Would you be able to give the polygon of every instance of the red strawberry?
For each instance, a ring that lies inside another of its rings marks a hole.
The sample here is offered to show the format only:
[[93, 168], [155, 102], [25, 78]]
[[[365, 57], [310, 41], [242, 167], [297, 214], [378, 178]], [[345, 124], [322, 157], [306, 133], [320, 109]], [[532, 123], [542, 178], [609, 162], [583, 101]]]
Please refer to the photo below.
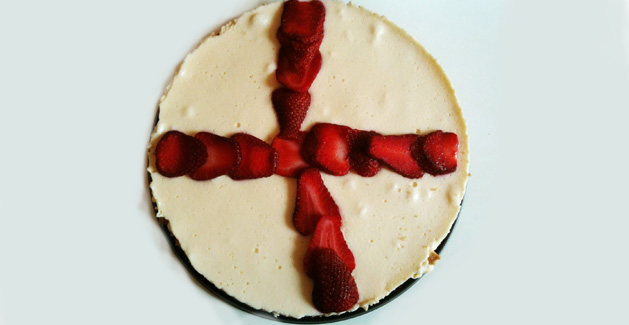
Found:
[[312, 42], [305, 42], [291, 38], [283, 33], [281, 29], [279, 29], [276, 35], [281, 47], [291, 51], [294, 55], [307, 56], [311, 59], [319, 49], [321, 43], [323, 39], [323, 33], [319, 34], [320, 37], [314, 38]]
[[279, 88], [272, 92], [272, 102], [280, 127], [280, 131], [279, 136], [285, 139], [296, 139], [302, 124], [306, 116], [311, 100], [310, 94], [307, 92], [295, 92], [285, 88]]
[[274, 138], [272, 145], [277, 151], [279, 156], [278, 161], [278, 165], [275, 173], [282, 176], [291, 177], [296, 177], [305, 169], [310, 166], [301, 158], [301, 148], [305, 134], [305, 132], [299, 132], [296, 139], [286, 139], [279, 136], [279, 135]]
[[380, 171], [381, 167], [379, 161], [372, 158], [366, 154], [360, 152], [356, 152], [352, 151], [349, 156], [351, 168], [359, 175], [363, 177], [372, 177], [376, 175]]
[[234, 140], [239, 144], [241, 155], [241, 160], [239, 166], [228, 175], [233, 179], [238, 180], [259, 178], [271, 176], [276, 170], [278, 158], [278, 154], [276, 150], [268, 144], [261, 140], [251, 135], [244, 133], [237, 133], [230, 138]]
[[319, 171], [314, 168], [308, 168], [302, 172], [298, 179], [296, 203], [293, 215], [294, 225], [299, 232], [304, 235], [308, 235], [313, 233], [321, 216], [325, 215], [336, 216], [340, 219], [340, 214], [339, 209], [324, 184]]
[[415, 134], [407, 134], [403, 135], [372, 136], [369, 146], [369, 155], [374, 158], [378, 159], [397, 173], [405, 177], [412, 178], [419, 178], [423, 176], [424, 172], [420, 165], [413, 156], [413, 147], [419, 136]]
[[291, 0], [284, 3], [281, 19], [281, 24], [277, 34], [281, 33], [288, 39], [302, 43], [313, 43], [319, 41], [323, 38], [323, 31], [325, 16], [325, 7], [322, 2], [317, 0], [308, 2], [304, 2], [295, 0]]
[[207, 160], [203, 165], [190, 175], [194, 180], [208, 180], [219, 176], [228, 174], [236, 168], [240, 162], [241, 159], [239, 146], [234, 140], [206, 132], [200, 132], [195, 135], [195, 137], [203, 142], [207, 151]]
[[317, 250], [326, 249], [330, 249], [334, 251], [336, 255], [340, 257], [346, 265], [350, 273], [355, 267], [355, 259], [345, 240], [343, 235], [340, 229], [341, 225], [341, 218], [337, 216], [326, 216], [321, 217], [318, 222], [316, 227], [307, 252], [304, 258], [304, 270], [308, 276], [313, 277], [314, 275], [313, 264], [314, 266], [313, 256]]
[[346, 311], [353, 307], [358, 302], [359, 296], [358, 290], [355, 281], [346, 265], [339, 256], [336, 255], [333, 250], [327, 249], [318, 249], [312, 254], [313, 268], [313, 280], [314, 286], [312, 294], [313, 303], [317, 309], [323, 313], [341, 312]]
[[347, 174], [350, 168], [349, 157], [350, 148], [349, 137], [351, 129], [345, 126], [326, 123], [315, 124], [305, 137], [302, 149], [302, 155], [307, 162], [314, 166], [319, 168], [328, 173], [339, 176]]
[[380, 171], [381, 167], [379, 161], [368, 156], [369, 142], [372, 136], [380, 135], [377, 132], [371, 131], [353, 130], [350, 134], [350, 144], [351, 150], [349, 156], [350, 166], [358, 175], [365, 177], [371, 177], [376, 175]]
[[178, 131], [169, 131], [162, 136], [155, 148], [156, 167], [157, 171], [164, 176], [169, 177], [176, 177], [185, 175], [195, 171], [206, 162], [208, 154], [205, 146], [202, 141]]
[[287, 88], [297, 92], [306, 92], [310, 87], [319, 72], [322, 63], [321, 54], [318, 50], [313, 53], [312, 57], [309, 55], [300, 55], [293, 50], [286, 47], [282, 47], [279, 52], [278, 59], [278, 63], [276, 71], [276, 79]]
[[457, 167], [458, 138], [455, 133], [436, 131], [423, 136], [419, 139], [417, 145], [414, 155], [418, 162], [424, 167], [426, 171], [432, 175], [441, 175], [451, 173], [455, 171]]

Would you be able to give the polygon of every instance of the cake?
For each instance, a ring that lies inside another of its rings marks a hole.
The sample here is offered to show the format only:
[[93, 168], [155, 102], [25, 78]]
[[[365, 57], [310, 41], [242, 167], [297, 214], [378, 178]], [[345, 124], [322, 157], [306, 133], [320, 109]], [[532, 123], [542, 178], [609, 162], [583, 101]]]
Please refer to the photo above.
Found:
[[[216, 287], [245, 305], [273, 314], [294, 318], [336, 314], [321, 311], [312, 303], [313, 282], [304, 269], [304, 260], [313, 236], [300, 234], [293, 221], [299, 179], [272, 173], [245, 179], [226, 174], [207, 180], [196, 180], [189, 176], [170, 174], [156, 167], [156, 148], [172, 130], [191, 137], [201, 132], [238, 140], [242, 147], [245, 135], [270, 145], [280, 130], [272, 98], [274, 91], [283, 87], [276, 76], [279, 50], [283, 47], [276, 35], [281, 22], [283, 2], [274, 2], [247, 12], [206, 39], [186, 57], [160, 102], [157, 122], [149, 144], [150, 187], [159, 220], [166, 224], [195, 271]], [[386, 140], [388, 136], [426, 137], [442, 131], [457, 136], [456, 169], [443, 174], [403, 175], [392, 166], [384, 166], [368, 178], [354, 171], [338, 176], [325, 169], [319, 175], [343, 216], [340, 231], [355, 260], [351, 273], [358, 295], [356, 301], [342, 313], [372, 307], [409, 279], [419, 277], [431, 270], [438, 257], [434, 251], [448, 234], [458, 214], [468, 175], [467, 128], [451, 86], [438, 64], [413, 38], [385, 18], [354, 5], [325, 0], [324, 36], [318, 48], [321, 58], [320, 70], [309, 88], [309, 107], [300, 129], [311, 134], [322, 125], [344, 126], [349, 130], [370, 131]]]

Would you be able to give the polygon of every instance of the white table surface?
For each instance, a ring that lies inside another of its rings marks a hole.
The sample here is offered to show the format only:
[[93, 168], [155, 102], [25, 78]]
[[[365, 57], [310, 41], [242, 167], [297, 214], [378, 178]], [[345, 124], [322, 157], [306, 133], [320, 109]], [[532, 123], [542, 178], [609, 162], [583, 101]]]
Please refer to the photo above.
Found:
[[[436, 57], [453, 84], [468, 123], [472, 153], [470, 178], [462, 214], [435, 270], [389, 305], [346, 324], [533, 324], [627, 324], [629, 299], [629, 213], [625, 205], [629, 195], [627, 121], [629, 106], [629, 1], [486, 0], [396, 1], [359, 0], [355, 3], [384, 15], [414, 36]], [[153, 216], [146, 185], [145, 152], [158, 100], [177, 65], [204, 35], [264, 1], [52, 1], [0, 1], [0, 320], [2, 324], [275, 324], [238, 310], [206, 293], [188, 274], [171, 251]]]

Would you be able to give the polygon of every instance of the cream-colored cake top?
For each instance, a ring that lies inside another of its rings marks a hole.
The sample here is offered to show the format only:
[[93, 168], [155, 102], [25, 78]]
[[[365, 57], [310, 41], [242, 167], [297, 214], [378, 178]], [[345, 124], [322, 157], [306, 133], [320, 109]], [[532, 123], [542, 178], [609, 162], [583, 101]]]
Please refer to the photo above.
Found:
[[[185, 59], [160, 104], [159, 120], [151, 141], [149, 171], [152, 177], [151, 189], [158, 209], [158, 218], [168, 218], [171, 229], [196, 270], [228, 294], [254, 308], [297, 318], [320, 314], [311, 303], [312, 282], [304, 273], [302, 264], [311, 236], [302, 236], [295, 230], [292, 220], [296, 191], [296, 179], [276, 176], [236, 182], [225, 175], [208, 181], [194, 181], [188, 177], [168, 178], [161, 176], [154, 168], [153, 146], [165, 131], [178, 130], [190, 135], [203, 130], [227, 137], [238, 132], [246, 132], [270, 143], [279, 130], [271, 99], [271, 91], [282, 86], [276, 81], [275, 74], [279, 44], [275, 36], [282, 10], [282, 3], [272, 3], [248, 12], [221, 30], [219, 35], [209, 37]], [[388, 134], [425, 133], [437, 129], [456, 133], [459, 139], [458, 170], [452, 174], [434, 177], [427, 174], [418, 180], [405, 178], [385, 168], [373, 178], [365, 178], [353, 173], [340, 177], [323, 174], [323, 180], [340, 209], [343, 220], [342, 232], [355, 257], [356, 267], [353, 273], [361, 299], [354, 309], [376, 303], [409, 278], [420, 276], [431, 269], [428, 258], [448, 233], [458, 213], [468, 173], [468, 148], [465, 124], [450, 84], [433, 58], [410, 36], [384, 18], [359, 7], [338, 2], [325, 2], [326, 12], [323, 41], [320, 48], [323, 60], [322, 67], [310, 90], [312, 102], [302, 129], [308, 130], [314, 123], [327, 122]]]

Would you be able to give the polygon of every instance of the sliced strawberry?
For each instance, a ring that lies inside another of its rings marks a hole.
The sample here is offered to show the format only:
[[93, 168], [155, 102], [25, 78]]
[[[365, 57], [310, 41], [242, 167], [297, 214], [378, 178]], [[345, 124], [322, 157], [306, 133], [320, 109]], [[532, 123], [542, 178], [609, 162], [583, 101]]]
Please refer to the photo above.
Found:
[[302, 124], [306, 116], [312, 98], [308, 92], [295, 92], [285, 88], [279, 88], [272, 92], [272, 102], [280, 127], [280, 131], [279, 136], [285, 139], [296, 139]]
[[347, 174], [350, 168], [349, 157], [350, 148], [349, 137], [351, 129], [345, 126], [327, 123], [319, 123], [312, 127], [306, 136], [304, 142], [302, 149], [302, 155], [307, 162], [316, 167], [328, 173], [339, 176]]
[[185, 175], [195, 171], [204, 164], [207, 159], [208, 153], [202, 141], [178, 131], [173, 130], [165, 133], [156, 145], [155, 154], [157, 171], [162, 175], [168, 177], [176, 177]]
[[313, 43], [319, 41], [323, 36], [323, 31], [325, 16], [325, 7], [322, 2], [317, 0], [307, 2], [291, 0], [284, 3], [281, 19], [281, 25], [277, 32], [283, 34], [286, 38], [303, 43]]
[[278, 165], [275, 173], [282, 176], [291, 177], [296, 177], [304, 170], [310, 166], [305, 162], [301, 156], [301, 149], [305, 133], [306, 132], [299, 132], [296, 139], [285, 139], [279, 136], [279, 135], [274, 138], [272, 145], [277, 151], [279, 156], [278, 161]]
[[432, 175], [441, 175], [451, 173], [455, 171], [457, 167], [458, 138], [455, 133], [435, 131], [421, 137], [418, 141], [417, 150], [414, 151], [414, 156], [426, 171]]
[[307, 252], [304, 258], [304, 270], [308, 276], [313, 277], [314, 272], [313, 267], [313, 262], [312, 257], [315, 251], [322, 249], [330, 249], [334, 251], [336, 255], [340, 257], [346, 265], [350, 272], [355, 268], [355, 261], [354, 256], [347, 244], [341, 231], [341, 218], [337, 216], [326, 216], [321, 217], [318, 222], [316, 227]]
[[321, 216], [325, 215], [336, 216], [340, 219], [340, 214], [339, 209], [324, 184], [319, 171], [314, 168], [308, 168], [301, 173], [298, 179], [297, 194], [295, 209], [293, 215], [294, 225], [299, 232], [304, 235], [308, 235], [313, 233]]
[[279, 82], [287, 88], [297, 92], [306, 92], [310, 87], [317, 75], [321, 67], [322, 61], [321, 54], [318, 50], [313, 53], [312, 57], [305, 55], [299, 55], [293, 51], [286, 47], [282, 47], [279, 52], [278, 59], [278, 63], [276, 71], [276, 77]]
[[236, 168], [240, 162], [241, 159], [239, 146], [234, 140], [206, 132], [199, 132], [194, 137], [202, 141], [206, 148], [207, 152], [207, 159], [205, 163], [190, 175], [194, 180], [208, 180], [219, 176], [228, 174]]
[[341, 312], [346, 311], [355, 306], [359, 299], [359, 293], [354, 279], [346, 265], [340, 257], [331, 249], [317, 249], [312, 255], [313, 282], [314, 284], [312, 295], [313, 303], [317, 309], [323, 313]]
[[370, 141], [369, 148], [369, 155], [374, 158], [379, 160], [388, 166], [397, 173], [408, 178], [419, 178], [423, 176], [424, 172], [420, 165], [413, 156], [413, 147], [419, 136], [415, 134], [402, 135], [373, 136]]
[[241, 157], [240, 164], [228, 175], [235, 180], [240, 180], [267, 177], [271, 176], [276, 170], [278, 158], [278, 154], [276, 150], [268, 144], [261, 140], [251, 135], [244, 133], [237, 133], [230, 138], [237, 142], [240, 149]]
[[372, 158], [368, 155], [361, 152], [356, 152], [352, 151], [349, 156], [351, 168], [359, 175], [363, 177], [372, 177], [376, 175], [380, 171], [381, 167], [379, 161]]
[[349, 156], [350, 166], [358, 175], [365, 177], [371, 177], [376, 175], [380, 171], [381, 167], [379, 160], [374, 159], [368, 155], [369, 143], [372, 136], [381, 135], [374, 131], [353, 130], [350, 134], [350, 144], [351, 150]]
[[283, 33], [281, 29], [278, 29], [276, 36], [282, 47], [285, 48], [298, 55], [303, 55], [313, 57], [315, 53], [319, 50], [321, 43], [323, 39], [323, 33], [319, 34], [317, 38], [312, 38], [312, 42], [304, 42], [297, 39], [291, 38]]

